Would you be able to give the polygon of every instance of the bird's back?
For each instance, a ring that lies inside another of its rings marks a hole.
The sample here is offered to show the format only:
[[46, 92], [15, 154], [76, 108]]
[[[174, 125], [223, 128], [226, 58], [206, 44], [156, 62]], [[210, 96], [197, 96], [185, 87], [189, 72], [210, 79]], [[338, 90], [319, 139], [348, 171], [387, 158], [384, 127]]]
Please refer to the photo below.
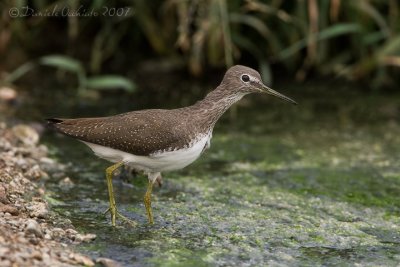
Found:
[[193, 136], [190, 131], [192, 127], [188, 127], [189, 120], [187, 115], [183, 110], [177, 109], [173, 110], [154, 109], [148, 110], [135, 111], [107, 117], [70, 119], [48, 119], [48, 124], [60, 132], [83, 141], [116, 149], [139, 156], [147, 156], [160, 151], [168, 150], [172, 150], [189, 145]]

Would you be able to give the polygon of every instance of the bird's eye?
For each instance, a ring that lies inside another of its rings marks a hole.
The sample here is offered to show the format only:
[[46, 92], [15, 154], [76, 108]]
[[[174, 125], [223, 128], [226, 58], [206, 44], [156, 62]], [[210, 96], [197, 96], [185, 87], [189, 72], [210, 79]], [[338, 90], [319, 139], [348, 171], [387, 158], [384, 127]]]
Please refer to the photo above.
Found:
[[247, 75], [245, 74], [241, 76], [241, 80], [244, 82], [249, 82], [250, 81], [250, 77]]

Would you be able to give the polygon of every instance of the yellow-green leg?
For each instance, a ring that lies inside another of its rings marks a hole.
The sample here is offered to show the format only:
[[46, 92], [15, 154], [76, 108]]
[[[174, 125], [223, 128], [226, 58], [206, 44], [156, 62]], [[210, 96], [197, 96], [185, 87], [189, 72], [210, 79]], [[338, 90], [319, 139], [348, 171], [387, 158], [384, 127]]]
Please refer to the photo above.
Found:
[[153, 181], [149, 179], [149, 181], [148, 185], [147, 190], [144, 197], [144, 202], [146, 210], [149, 223], [149, 224], [153, 224], [154, 223], [152, 211], [151, 202], [151, 197], [152, 189], [154, 181]]
[[112, 179], [113, 177], [113, 172], [121, 166], [123, 165], [123, 162], [119, 162], [111, 166], [106, 169], [106, 176], [108, 189], [110, 206], [106, 211], [105, 213], [110, 212], [111, 216], [111, 220], [112, 226], [116, 226], [116, 218], [117, 216], [123, 220], [123, 221], [128, 223], [134, 226], [137, 224], [133, 221], [127, 218], [118, 212], [117, 207], [116, 209], [116, 204], [113, 191]]

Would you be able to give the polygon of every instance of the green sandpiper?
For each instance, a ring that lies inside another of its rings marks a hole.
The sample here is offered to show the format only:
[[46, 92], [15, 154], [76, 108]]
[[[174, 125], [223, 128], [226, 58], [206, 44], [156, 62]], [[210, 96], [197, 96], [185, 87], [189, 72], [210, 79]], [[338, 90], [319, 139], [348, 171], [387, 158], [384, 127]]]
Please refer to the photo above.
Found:
[[215, 124], [224, 112], [233, 104], [249, 93], [266, 93], [280, 98], [293, 104], [298, 103], [263, 84], [260, 74], [253, 69], [238, 64], [228, 69], [220, 85], [208, 94], [205, 98], [190, 106], [176, 109], [149, 109], [130, 112], [107, 117], [67, 119], [53, 118], [47, 120], [49, 125], [65, 135], [78, 139], [91, 148], [96, 155], [113, 163], [114, 164], [106, 169], [106, 175], [109, 197], [109, 207], [107, 211], [111, 213], [111, 223], [115, 227], [117, 217], [131, 224], [136, 224], [118, 212], [114, 196], [112, 181], [113, 172], [122, 165], [128, 165], [134, 169], [145, 173], [148, 177], [148, 184], [144, 199], [145, 206], [149, 223], [153, 224], [153, 217], [151, 205], [151, 196], [153, 185], [156, 181], [161, 181], [161, 172], [177, 170], [184, 168], [196, 160], [205, 150], [209, 148], [213, 130]]

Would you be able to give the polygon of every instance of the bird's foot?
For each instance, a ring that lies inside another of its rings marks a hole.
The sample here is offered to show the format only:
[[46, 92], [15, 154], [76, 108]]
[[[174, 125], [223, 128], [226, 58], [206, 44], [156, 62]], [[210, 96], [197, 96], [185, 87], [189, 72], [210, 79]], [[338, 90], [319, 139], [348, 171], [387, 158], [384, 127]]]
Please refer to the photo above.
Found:
[[130, 219], [123, 215], [114, 207], [110, 207], [102, 214], [105, 215], [108, 213], [112, 214], [111, 215], [111, 220], [112, 226], [116, 226], [116, 218], [118, 217], [122, 221], [127, 224], [133, 227], [137, 226], [137, 222]]

